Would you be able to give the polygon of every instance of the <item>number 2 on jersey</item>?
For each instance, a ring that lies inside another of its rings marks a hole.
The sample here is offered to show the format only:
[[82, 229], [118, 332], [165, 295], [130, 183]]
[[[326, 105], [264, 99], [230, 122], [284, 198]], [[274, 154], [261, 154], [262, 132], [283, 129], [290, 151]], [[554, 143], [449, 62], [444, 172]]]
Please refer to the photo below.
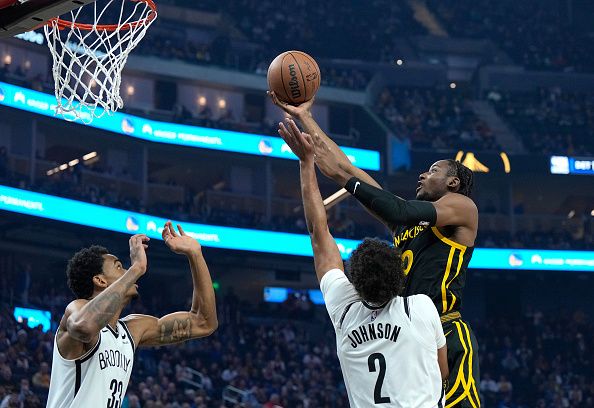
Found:
[[385, 376], [386, 367], [386, 363], [384, 355], [380, 353], [374, 353], [369, 356], [368, 361], [369, 372], [375, 372], [376, 368], [375, 361], [377, 360], [379, 363], [379, 372], [375, 386], [374, 391], [374, 400], [375, 404], [381, 404], [390, 402], [390, 398], [381, 395], [381, 391]]
[[401, 257], [403, 262], [403, 271], [405, 276], [409, 274], [411, 267], [412, 269], [413, 260], [414, 256], [412, 251], [411, 250], [407, 250], [402, 253]]
[[[111, 396], [107, 403], [107, 408], [120, 408], [121, 404], [122, 397], [123, 383], [114, 379], [110, 382], [110, 391], [112, 391]], [[116, 397], [116, 393], [119, 395]]]

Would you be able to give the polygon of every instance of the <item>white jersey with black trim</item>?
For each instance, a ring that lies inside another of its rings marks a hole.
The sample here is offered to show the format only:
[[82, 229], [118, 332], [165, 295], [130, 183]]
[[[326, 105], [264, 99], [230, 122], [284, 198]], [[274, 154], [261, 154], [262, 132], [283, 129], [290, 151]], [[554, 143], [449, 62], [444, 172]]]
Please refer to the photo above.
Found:
[[59, 352], [56, 339], [54, 343], [53, 358], [50, 385], [47, 408], [78, 408], [82, 407], [119, 408], [125, 395], [132, 369], [135, 349], [134, 342], [124, 322], [118, 321], [115, 330], [108, 325], [101, 330], [97, 344], [89, 351], [78, 359], [72, 360], [65, 359]]
[[380, 307], [366, 304], [357, 293], [343, 271], [336, 269], [325, 274], [320, 283], [327, 309], [336, 332], [337, 351], [351, 407], [356, 408], [379, 406], [388, 408], [442, 408], [445, 404], [442, 380], [436, 351], [447, 344], [438, 313], [431, 299], [425, 295], [415, 295], [407, 297], [397, 297]]

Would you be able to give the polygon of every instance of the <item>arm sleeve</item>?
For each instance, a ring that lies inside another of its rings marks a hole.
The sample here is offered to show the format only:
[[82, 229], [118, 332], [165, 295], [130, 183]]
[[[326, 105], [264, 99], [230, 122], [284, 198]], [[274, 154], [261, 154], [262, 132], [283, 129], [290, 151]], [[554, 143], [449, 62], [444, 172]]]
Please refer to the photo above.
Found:
[[331, 320], [335, 328], [337, 328], [343, 313], [348, 305], [357, 301], [360, 299], [352, 284], [341, 269], [334, 269], [327, 272], [322, 278], [320, 282], [320, 286], [324, 299], [325, 305]]
[[435, 207], [431, 202], [415, 200], [405, 200], [386, 191], [359, 180], [357, 177], [351, 177], [344, 188], [355, 197], [358, 201], [384, 221], [392, 230], [399, 226], [409, 226], [422, 225], [435, 226], [437, 219], [437, 213]]

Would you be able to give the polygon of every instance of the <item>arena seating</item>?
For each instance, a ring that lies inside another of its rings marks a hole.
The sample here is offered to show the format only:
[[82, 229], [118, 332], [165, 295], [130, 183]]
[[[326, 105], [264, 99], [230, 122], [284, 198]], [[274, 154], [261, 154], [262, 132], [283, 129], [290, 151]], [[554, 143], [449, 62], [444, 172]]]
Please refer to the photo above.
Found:
[[594, 94], [565, 91], [559, 88], [552, 88], [523, 93], [502, 92], [495, 90], [489, 91], [486, 96], [496, 109], [499, 114], [513, 126], [529, 151], [550, 155], [554, 154], [579, 155], [587, 156], [594, 154]]
[[566, 3], [553, 0], [526, 0], [519, 2], [508, 0], [493, 2], [486, 0], [429, 0], [428, 4], [445, 26], [451, 36], [478, 39], [491, 39], [511, 56], [517, 63], [530, 69], [541, 70], [592, 72], [594, 65], [594, 58], [588, 50], [591, 41], [586, 33], [582, 33], [567, 15]]
[[[271, 309], [240, 304], [232, 294], [219, 299], [220, 328], [213, 336], [173, 348], [141, 349], [137, 355], [131, 383], [127, 394], [129, 407], [207, 408], [216, 407], [349, 407], [335, 350], [334, 334], [322, 308], [309, 305], [300, 306], [297, 314], [309, 317], [306, 322], [297, 319], [261, 318], [271, 314]], [[594, 407], [594, 364], [589, 341], [594, 335], [594, 325], [577, 309], [561, 315], [533, 310], [503, 319], [492, 318], [472, 323], [480, 345], [482, 391], [487, 407], [519, 408], [561, 406], [571, 408]], [[0, 333], [0, 400], [4, 408], [23, 400], [28, 408], [42, 407], [47, 393], [46, 364], [51, 366], [52, 332], [44, 333], [38, 329], [30, 329], [16, 322], [7, 303], [1, 306]], [[57, 317], [69, 294], [57, 292], [50, 307]], [[51, 296], [39, 296], [41, 292], [28, 294], [29, 302], [42, 302]], [[166, 313], [168, 301], [155, 293], [156, 301]], [[131, 312], [147, 312], [141, 302], [132, 307]], [[287, 315], [290, 305], [278, 305], [279, 314]], [[2, 296], [15, 287], [1, 286]]]
[[498, 150], [498, 145], [489, 127], [476, 116], [468, 104], [469, 98], [462, 92], [455, 89], [413, 88], [394, 87], [384, 89], [380, 94], [375, 107], [376, 111], [384, 120], [396, 136], [410, 139], [412, 149], [427, 149], [447, 151], [465, 148], [476, 150]]

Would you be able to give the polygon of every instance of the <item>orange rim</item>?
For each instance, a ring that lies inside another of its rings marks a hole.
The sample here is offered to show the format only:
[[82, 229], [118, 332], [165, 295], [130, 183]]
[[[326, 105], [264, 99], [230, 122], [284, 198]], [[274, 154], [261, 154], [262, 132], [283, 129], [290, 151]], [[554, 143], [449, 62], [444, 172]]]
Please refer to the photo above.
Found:
[[157, 8], [154, 0], [132, 0], [130, 1], [145, 3], [151, 8], [151, 11], [146, 18], [133, 22], [127, 23], [120, 25], [116, 24], [110, 25], [98, 25], [78, 23], [61, 19], [57, 17], [49, 20], [47, 24], [56, 24], [60, 30], [67, 29], [74, 27], [87, 31], [91, 31], [95, 30], [102, 31], [112, 31], [121, 30], [123, 31], [133, 29], [137, 27], [150, 24], [157, 16]]

